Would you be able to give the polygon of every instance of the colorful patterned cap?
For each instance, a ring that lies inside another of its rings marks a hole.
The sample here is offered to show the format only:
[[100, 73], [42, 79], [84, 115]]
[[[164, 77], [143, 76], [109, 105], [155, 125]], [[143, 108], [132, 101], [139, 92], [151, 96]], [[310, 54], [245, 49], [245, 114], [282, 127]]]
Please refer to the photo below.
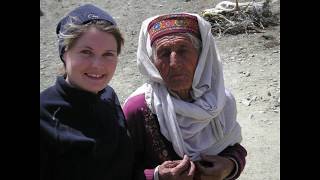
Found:
[[169, 35], [175, 33], [192, 33], [201, 40], [201, 37], [198, 24], [197, 17], [187, 14], [169, 14], [167, 15], [163, 15], [156, 18], [150, 22], [147, 29], [149, 33], [151, 42], [151, 47], [155, 40], [162, 37], [166, 35]]

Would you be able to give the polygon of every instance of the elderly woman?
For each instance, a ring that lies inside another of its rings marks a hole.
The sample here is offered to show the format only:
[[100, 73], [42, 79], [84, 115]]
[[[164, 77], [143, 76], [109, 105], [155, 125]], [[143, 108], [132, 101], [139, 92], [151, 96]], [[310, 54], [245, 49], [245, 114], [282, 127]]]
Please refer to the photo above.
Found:
[[116, 94], [108, 84], [115, 71], [122, 45], [124, 40], [113, 18], [105, 11], [89, 3], [73, 10], [58, 23], [56, 30], [58, 36], [60, 57], [64, 65], [65, 75], [58, 77], [55, 84], [40, 93], [40, 180], [109, 180], [113, 179], [122, 180], [128, 180], [132, 179], [133, 152], [132, 143], [129, 137], [124, 116]]
[[231, 93], [225, 88], [221, 63], [211, 31], [211, 25], [197, 14], [185, 13], [170, 14], [152, 17], [145, 20], [142, 25], [140, 33], [137, 55], [138, 67], [141, 73], [148, 78], [148, 82], [141, 86], [126, 99], [123, 109], [128, 123], [129, 130], [132, 136], [135, 152], [136, 179], [208, 179], [237, 179], [244, 168], [247, 151], [239, 144], [242, 140], [240, 127], [236, 119], [236, 102]]

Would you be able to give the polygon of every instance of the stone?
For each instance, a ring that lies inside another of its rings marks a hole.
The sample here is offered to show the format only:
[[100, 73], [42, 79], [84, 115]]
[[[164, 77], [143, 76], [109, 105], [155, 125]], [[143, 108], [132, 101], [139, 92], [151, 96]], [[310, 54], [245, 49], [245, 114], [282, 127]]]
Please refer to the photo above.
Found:
[[274, 40], [276, 38], [274, 36], [270, 35], [263, 35], [260, 37], [262, 37], [267, 40]]
[[131, 30], [131, 35], [136, 35], [137, 33], [137, 31], [133, 30], [132, 32]]
[[269, 90], [267, 93], [268, 96], [271, 96], [271, 92]]
[[253, 96], [252, 99], [254, 101], [258, 100], [257, 99], [257, 96]]
[[247, 106], [250, 106], [251, 104], [251, 100], [244, 99], [240, 102], [243, 104]]
[[279, 42], [275, 41], [271, 41], [266, 43], [263, 45], [267, 48], [272, 48], [276, 46], [279, 46], [281, 44]]

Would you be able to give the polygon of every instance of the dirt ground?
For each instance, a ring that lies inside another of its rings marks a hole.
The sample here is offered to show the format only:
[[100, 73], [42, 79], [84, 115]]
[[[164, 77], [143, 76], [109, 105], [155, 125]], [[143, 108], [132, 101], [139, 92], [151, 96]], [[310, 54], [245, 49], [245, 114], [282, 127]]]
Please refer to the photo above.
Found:
[[[280, 179], [280, 25], [266, 28], [263, 33], [250, 34], [230, 35], [216, 38], [217, 45], [223, 62], [225, 82], [227, 88], [231, 90], [237, 100], [238, 116], [238, 120], [242, 128], [243, 136], [242, 144], [248, 150], [247, 163], [245, 168], [239, 180], [276, 180]], [[107, 10], [114, 16], [124, 34], [126, 42], [123, 50], [120, 56], [120, 60], [114, 77], [110, 84], [114, 88], [118, 95], [121, 102], [123, 102], [127, 96], [143, 83], [145, 79], [140, 75], [136, 65], [136, 52], [139, 32], [142, 21], [146, 18], [154, 15], [173, 12], [187, 12], [200, 13], [203, 9], [212, 8], [221, 0], [150, 0], [146, 1], [140, 0], [96, 0], [92, 1], [74, 0], [40, 0], [40, 7], [44, 14], [40, 19], [40, 91], [54, 83], [59, 68], [62, 65], [58, 57], [58, 51], [55, 30], [56, 25], [60, 18], [72, 9], [82, 4], [89, 2], [93, 3]], [[272, 4], [274, 13], [280, 13], [280, 0]]]

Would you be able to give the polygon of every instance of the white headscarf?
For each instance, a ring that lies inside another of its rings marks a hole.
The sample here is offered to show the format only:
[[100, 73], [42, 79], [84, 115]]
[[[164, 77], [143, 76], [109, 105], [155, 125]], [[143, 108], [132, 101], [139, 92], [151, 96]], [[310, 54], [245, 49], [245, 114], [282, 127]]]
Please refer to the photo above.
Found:
[[155, 16], [147, 19], [141, 25], [137, 55], [137, 60], [139, 71], [148, 78], [148, 82], [136, 90], [130, 97], [138, 94], [145, 93], [145, 98], [148, 105], [152, 112], [156, 114], [160, 125], [161, 133], [171, 142], [176, 153], [182, 157], [185, 153], [193, 160], [200, 160], [199, 154], [216, 155], [228, 146], [238, 143], [242, 140], [241, 133], [241, 129], [236, 119], [236, 105], [235, 100], [231, 93], [225, 89], [221, 63], [214, 39], [211, 33], [211, 24], [196, 14], [186, 13], [197, 17], [202, 41], [202, 50], [198, 62], [193, 80], [191, 95], [195, 101], [190, 103], [170, 95], [159, 72], [152, 62], [151, 57], [152, 53], [152, 49], [150, 45], [150, 38], [147, 29], [149, 22], [159, 16]]

